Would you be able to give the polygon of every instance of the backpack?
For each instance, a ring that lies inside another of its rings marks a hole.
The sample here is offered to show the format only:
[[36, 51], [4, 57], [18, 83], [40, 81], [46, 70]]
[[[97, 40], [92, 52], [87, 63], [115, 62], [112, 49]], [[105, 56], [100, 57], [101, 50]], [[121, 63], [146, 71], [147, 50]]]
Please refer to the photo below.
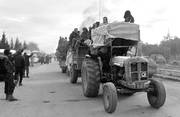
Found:
[[7, 71], [5, 65], [5, 59], [7, 58], [3, 57], [0, 56], [0, 82], [5, 80], [4, 79], [4, 78]]

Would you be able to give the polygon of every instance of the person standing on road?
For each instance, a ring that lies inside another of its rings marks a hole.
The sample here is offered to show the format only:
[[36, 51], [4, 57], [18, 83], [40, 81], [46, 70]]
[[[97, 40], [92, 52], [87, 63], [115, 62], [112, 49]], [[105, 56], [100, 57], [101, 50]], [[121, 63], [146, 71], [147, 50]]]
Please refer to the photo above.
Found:
[[18, 50], [20, 51], [17, 51], [17, 53], [14, 59], [15, 63], [15, 76], [17, 79], [19, 75], [20, 78], [19, 83], [19, 86], [22, 86], [23, 75], [24, 73], [25, 64], [25, 60], [23, 56], [22, 55], [22, 51]]
[[29, 58], [33, 56], [33, 52], [31, 55], [27, 55], [27, 53], [24, 53], [25, 65], [24, 74], [24, 76], [26, 72], [26, 77], [29, 78], [29, 64], [30, 66]]
[[44, 58], [45, 60], [44, 55], [41, 55], [40, 59], [40, 63], [43, 64], [44, 64]]
[[15, 87], [17, 82], [17, 78], [16, 80], [13, 74], [15, 71], [15, 69], [12, 62], [9, 58], [11, 54], [9, 49], [5, 49], [4, 51], [4, 55], [8, 58], [6, 59], [4, 59], [4, 66], [5, 70], [4, 71], [5, 77], [4, 81], [5, 81], [4, 93], [6, 94], [6, 100], [11, 101], [16, 101], [19, 99], [14, 98], [13, 94], [14, 92]]

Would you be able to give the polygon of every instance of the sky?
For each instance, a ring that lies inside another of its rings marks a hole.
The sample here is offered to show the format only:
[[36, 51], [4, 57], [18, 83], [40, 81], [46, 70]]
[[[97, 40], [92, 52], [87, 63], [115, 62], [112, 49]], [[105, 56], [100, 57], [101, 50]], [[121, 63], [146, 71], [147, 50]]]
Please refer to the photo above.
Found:
[[20, 41], [33, 42], [37, 43], [40, 49], [48, 53], [53, 52], [56, 50], [59, 38], [59, 36], [69, 37], [69, 35], [75, 27], [79, 28], [85, 25], [89, 25], [93, 22], [102, 19], [103, 16], [108, 16], [109, 22], [118, 21], [123, 21], [123, 15], [126, 10], [130, 10], [135, 19], [135, 23], [140, 25], [141, 35], [141, 40], [146, 43], [155, 44], [159, 44], [163, 40], [163, 36], [167, 35], [169, 29], [169, 31], [172, 36], [176, 36], [180, 37], [180, 29], [179, 31], [180, 23], [180, 18], [177, 13], [180, 9], [178, 0], [0, 0], [0, 33], [6, 32], [9, 41], [12, 37], [14, 40], [18, 37]]

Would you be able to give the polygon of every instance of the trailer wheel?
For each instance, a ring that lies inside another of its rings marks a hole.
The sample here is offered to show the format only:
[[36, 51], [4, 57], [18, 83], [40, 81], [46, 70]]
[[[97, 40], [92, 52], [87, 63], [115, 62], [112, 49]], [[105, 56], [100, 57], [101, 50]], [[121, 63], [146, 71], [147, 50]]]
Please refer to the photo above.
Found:
[[66, 67], [61, 67], [62, 73], [66, 73]]
[[75, 64], [74, 66], [73, 64], [70, 70], [70, 81], [73, 85], [74, 84], [77, 82], [78, 76], [78, 72], [75, 68]]
[[112, 113], [116, 110], [118, 98], [116, 88], [113, 83], [109, 82], [107, 83], [105, 83], [103, 87], [103, 96], [104, 108], [107, 113]]
[[166, 92], [163, 84], [161, 84], [163, 83], [159, 81], [154, 79], [151, 79], [150, 87], [152, 88], [152, 91], [147, 92], [147, 95], [149, 103], [153, 108], [157, 108], [157, 109], [164, 105], [166, 98]]
[[82, 76], [82, 84], [83, 92], [84, 96], [89, 97], [94, 97], [98, 96], [99, 88], [100, 71], [98, 63], [91, 59], [86, 59], [83, 61], [81, 74]]

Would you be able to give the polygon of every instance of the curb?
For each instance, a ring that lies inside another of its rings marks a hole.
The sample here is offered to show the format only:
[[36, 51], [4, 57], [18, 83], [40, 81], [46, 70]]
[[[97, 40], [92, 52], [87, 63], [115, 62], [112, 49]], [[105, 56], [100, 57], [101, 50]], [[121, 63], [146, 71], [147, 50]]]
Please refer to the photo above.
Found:
[[169, 76], [160, 74], [155, 74], [152, 76], [156, 77], [169, 80], [178, 81], [180, 82], [180, 77]]

